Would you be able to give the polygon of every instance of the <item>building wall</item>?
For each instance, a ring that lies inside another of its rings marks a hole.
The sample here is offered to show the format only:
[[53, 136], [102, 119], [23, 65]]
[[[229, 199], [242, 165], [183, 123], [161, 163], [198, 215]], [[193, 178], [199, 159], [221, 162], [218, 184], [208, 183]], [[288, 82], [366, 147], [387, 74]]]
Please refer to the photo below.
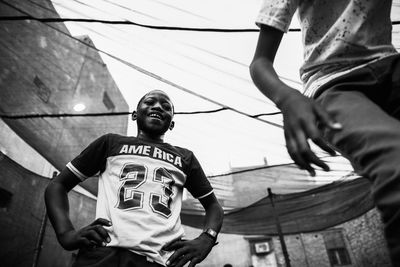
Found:
[[[322, 234], [316, 233], [310, 234], [302, 234], [285, 236], [285, 242], [286, 244], [291, 266], [294, 267], [306, 267], [320, 266], [318, 267], [330, 266], [330, 265], [323, 238]], [[286, 266], [284, 257], [279, 239], [276, 237], [273, 238], [274, 249], [277, 259], [278, 266], [281, 267]]]
[[[324, 235], [330, 231], [336, 230], [342, 233], [351, 260], [351, 264], [343, 266], [350, 267], [389, 267], [391, 266], [385, 241], [383, 235], [383, 231], [382, 224], [380, 220], [380, 216], [375, 208], [362, 216], [353, 220], [324, 231], [285, 236], [285, 240], [292, 267], [330, 267], [331, 265], [329, 260], [325, 242], [324, 241]], [[282, 251], [281, 245], [278, 237], [273, 237], [274, 250], [276, 254], [278, 265], [280, 267], [285, 265], [284, 257]]]
[[[0, 162], [0, 187], [2, 191], [2, 206], [0, 210], [0, 261], [2, 266], [13, 266], [18, 267], [27, 266], [31, 266], [41, 222], [44, 214], [44, 205], [43, 192], [48, 180], [49, 179], [29, 179], [26, 172], [9, 168], [9, 161], [4, 155]], [[4, 202], [4, 191], [8, 192], [10, 196], [6, 202]]]
[[380, 266], [385, 267], [391, 266], [387, 247], [383, 232], [383, 226], [379, 212], [375, 208], [358, 219], [347, 222], [341, 225], [345, 235], [346, 235], [349, 247], [353, 253], [355, 260], [355, 266], [360, 267], [367, 266], [376, 267]]
[[[39, 231], [45, 217], [45, 210], [43, 193], [53, 173], [58, 170], [5, 124], [1, 119], [0, 122], [0, 165], [8, 157], [26, 171], [16, 175], [7, 168], [0, 171], [0, 188], [12, 193], [11, 204], [6, 208], [0, 208], [0, 265], [18, 267], [32, 266], [39, 238]], [[46, 225], [37, 267], [52, 267], [56, 266], [65, 267], [71, 266], [74, 252], [66, 251], [60, 246], [50, 223], [46, 219]], [[69, 195], [71, 211], [71, 220], [76, 227], [81, 227], [93, 221], [95, 213], [95, 200], [93, 196], [78, 185]]]
[[[38, 263], [38, 267], [70, 267], [76, 257], [77, 251], [66, 251], [61, 247], [56, 238], [54, 230], [50, 223], [48, 222], [45, 230], [41, 253]], [[69, 195], [69, 201], [71, 209], [70, 212], [70, 218], [77, 230], [93, 222], [95, 218], [96, 200], [75, 191], [71, 191]]]
[[[69, 267], [72, 261], [74, 252], [66, 251], [58, 244], [54, 231], [46, 216], [46, 212], [44, 202], [44, 191], [50, 180], [46, 177], [40, 176], [24, 168], [1, 153], [0, 166], [0, 190], [4, 190], [12, 195], [5, 205], [4, 201], [0, 210], [0, 260], [1, 266], [19, 267], [32, 266], [34, 262], [43, 267], [52, 267], [56, 266], [65, 267]], [[95, 203], [95, 199], [89, 197], [73, 190], [69, 195], [70, 208], [70, 217], [74, 226], [78, 228], [88, 224], [94, 220]], [[39, 244], [40, 236], [43, 236], [43, 241]], [[40, 229], [45, 225], [43, 233]], [[4, 198], [3, 194], [0, 198]], [[35, 254], [39, 255], [35, 258]]]

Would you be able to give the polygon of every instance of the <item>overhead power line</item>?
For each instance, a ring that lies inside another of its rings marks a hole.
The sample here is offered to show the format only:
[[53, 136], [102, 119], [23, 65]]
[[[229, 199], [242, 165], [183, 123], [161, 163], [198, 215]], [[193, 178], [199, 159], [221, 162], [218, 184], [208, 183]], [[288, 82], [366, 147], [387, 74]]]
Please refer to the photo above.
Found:
[[[134, 22], [126, 20], [107, 20], [95, 19], [73, 18], [40, 18], [28, 15], [24, 16], [1, 16], [0, 21], [30, 20], [34, 20], [45, 23], [64, 22], [75, 22], [96, 23], [111, 24], [126, 25], [130, 25], [159, 30], [164, 30], [187, 31], [210, 32], [259, 32], [259, 29], [234, 29], [212, 28], [208, 28], [186, 27], [164, 26], [144, 24]], [[301, 29], [289, 29], [289, 31], [295, 32], [299, 32]]]
[[[19, 119], [42, 118], [50, 118], [73, 117], [91, 117], [112, 116], [116, 116], [129, 115], [133, 113], [129, 111], [124, 112], [116, 112], [94, 113], [64, 113], [48, 114], [44, 113], [38, 114], [40, 113], [30, 114], [20, 114], [14, 115], [4, 114], [0, 114], [0, 118], [7, 119]], [[224, 107], [217, 109], [202, 111], [189, 111], [175, 112], [175, 115], [185, 115], [206, 114], [215, 113], [227, 110], [229, 110], [229, 108]], [[249, 115], [250, 117], [255, 118], [265, 116], [281, 114], [281, 112], [273, 112], [271, 113], [266, 113], [254, 115]]]
[[[226, 173], [214, 175], [208, 175], [207, 178], [213, 178], [227, 176], [231, 175], [238, 174], [260, 170], [273, 168], [277, 167], [288, 166], [296, 166], [295, 163], [292, 162], [290, 163], [276, 164], [272, 165], [268, 165], [250, 168], [242, 169], [243, 170], [234, 171]], [[322, 156], [318, 158], [320, 159], [331, 158], [340, 157], [341, 155], [337, 155]], [[333, 171], [335, 170], [330, 170]]]
[[[97, 23], [109, 24], [128, 25], [132, 25], [151, 29], [162, 30], [188, 31], [209, 32], [259, 32], [259, 29], [238, 29], [216, 28], [207, 28], [187, 27], [165, 26], [153, 25], [137, 23], [132, 21], [124, 20], [107, 20], [95, 19], [73, 18], [40, 18], [28, 15], [24, 16], [1, 16], [0, 21], [30, 20], [34, 20], [39, 21], [44, 23], [67, 22], [74, 22]], [[291, 28], [287, 31], [292, 32], [299, 32], [302, 30], [298, 28]], [[396, 25], [400, 24], [400, 21], [392, 21], [392, 25]]]

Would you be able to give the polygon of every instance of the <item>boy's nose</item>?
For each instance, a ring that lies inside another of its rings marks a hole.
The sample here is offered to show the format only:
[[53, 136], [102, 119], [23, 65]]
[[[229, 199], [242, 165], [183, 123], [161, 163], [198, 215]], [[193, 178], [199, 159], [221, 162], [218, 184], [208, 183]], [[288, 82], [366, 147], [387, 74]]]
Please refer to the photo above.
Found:
[[162, 108], [162, 107], [161, 103], [157, 102], [155, 104], [154, 102], [153, 108], [163, 109]]

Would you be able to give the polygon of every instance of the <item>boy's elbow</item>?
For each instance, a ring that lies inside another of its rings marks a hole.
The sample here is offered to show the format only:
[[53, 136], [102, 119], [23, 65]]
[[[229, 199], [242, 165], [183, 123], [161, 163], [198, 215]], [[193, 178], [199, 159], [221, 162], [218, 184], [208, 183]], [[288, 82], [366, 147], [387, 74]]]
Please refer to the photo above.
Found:
[[219, 203], [215, 203], [214, 207], [213, 208], [215, 214], [217, 214], [217, 215], [220, 219], [222, 222], [224, 215], [224, 211], [222, 207]]
[[250, 64], [249, 67], [249, 72], [251, 77], [253, 78], [253, 74], [255, 70], [254, 71], [255, 67], [255, 59], [253, 59]]
[[252, 79], [254, 82], [257, 78], [257, 73], [259, 73], [260, 65], [260, 58], [254, 58], [250, 64], [249, 67], [249, 72]]
[[224, 211], [221, 205], [218, 203], [218, 211], [223, 217], [224, 215]]
[[47, 202], [48, 200], [52, 198], [56, 195], [56, 196], [60, 195], [64, 193], [67, 194], [67, 191], [65, 187], [60, 183], [54, 181], [50, 181], [50, 182], [47, 186], [44, 192], [45, 201]]

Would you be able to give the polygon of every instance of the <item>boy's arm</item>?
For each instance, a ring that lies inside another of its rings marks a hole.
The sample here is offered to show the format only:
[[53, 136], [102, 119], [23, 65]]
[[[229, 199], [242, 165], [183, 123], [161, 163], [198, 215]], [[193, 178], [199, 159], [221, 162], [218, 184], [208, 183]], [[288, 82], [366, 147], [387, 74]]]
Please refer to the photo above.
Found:
[[200, 202], [204, 208], [206, 213], [205, 216], [205, 221], [204, 230], [211, 229], [217, 233], [219, 233], [220, 230], [222, 225], [224, 212], [216, 197], [214, 193], [211, 193], [211, 194], [203, 198], [199, 199]]
[[317, 103], [313, 100], [304, 96], [297, 90], [288, 86], [280, 80], [273, 66], [274, 59], [284, 32], [262, 24], [260, 31], [259, 37], [254, 57], [250, 67], [250, 73], [253, 80], [258, 89], [266, 96], [275, 103], [282, 113], [284, 122], [284, 132], [288, 153], [294, 161], [301, 169], [306, 169], [313, 177], [315, 173], [314, 167], [311, 164], [318, 166], [327, 171], [329, 170], [328, 165], [318, 158], [310, 148], [307, 140], [310, 139], [321, 148], [332, 155], [334, 155], [334, 150], [327, 145], [322, 138], [321, 133], [317, 126], [325, 127], [336, 130], [341, 129], [341, 125], [335, 122], [331, 115], [327, 112]]
[[[170, 266], [181, 267], [190, 261], [189, 267], [193, 267], [205, 259], [213, 247], [216, 243], [216, 236], [214, 238], [203, 232], [200, 236], [192, 240], [178, 240], [170, 243], [163, 247], [164, 250], [175, 250], [174, 254], [168, 259], [167, 265]], [[203, 198], [199, 199], [205, 210], [205, 222], [204, 229], [211, 229], [217, 233], [220, 231], [223, 220], [223, 210], [216, 198], [214, 193], [211, 194]]]
[[110, 226], [111, 224], [108, 220], [102, 219], [98, 219], [91, 224], [77, 231], [74, 228], [69, 216], [69, 211], [68, 192], [81, 181], [66, 167], [61, 173], [50, 182], [45, 191], [45, 201], [48, 214], [50, 221], [52, 224], [59, 242], [66, 250], [73, 250], [85, 246], [91, 246], [95, 245], [100, 246], [105, 245], [105, 242], [109, 242], [109, 237], [103, 226]]

